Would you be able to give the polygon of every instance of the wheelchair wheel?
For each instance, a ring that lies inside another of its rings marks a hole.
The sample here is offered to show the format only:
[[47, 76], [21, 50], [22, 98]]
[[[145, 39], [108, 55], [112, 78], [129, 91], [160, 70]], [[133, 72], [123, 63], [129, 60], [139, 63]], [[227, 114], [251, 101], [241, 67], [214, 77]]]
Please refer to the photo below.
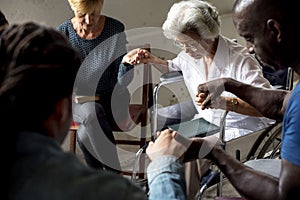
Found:
[[280, 158], [281, 139], [282, 127], [282, 123], [280, 123], [277, 125], [272, 129], [270, 131], [266, 136], [267, 139], [266, 140], [259, 152], [257, 156], [258, 159], [269, 159]]

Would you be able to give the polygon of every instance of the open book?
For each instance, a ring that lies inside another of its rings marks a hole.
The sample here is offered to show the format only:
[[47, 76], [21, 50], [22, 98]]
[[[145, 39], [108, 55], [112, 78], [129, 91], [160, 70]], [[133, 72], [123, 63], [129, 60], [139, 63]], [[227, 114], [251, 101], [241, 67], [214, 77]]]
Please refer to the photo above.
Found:
[[220, 127], [216, 125], [209, 122], [202, 118], [197, 118], [199, 119], [194, 119], [189, 121], [169, 126], [169, 128], [173, 128], [172, 129], [177, 131], [182, 135], [186, 137], [203, 137], [211, 135], [219, 132], [220, 131]]

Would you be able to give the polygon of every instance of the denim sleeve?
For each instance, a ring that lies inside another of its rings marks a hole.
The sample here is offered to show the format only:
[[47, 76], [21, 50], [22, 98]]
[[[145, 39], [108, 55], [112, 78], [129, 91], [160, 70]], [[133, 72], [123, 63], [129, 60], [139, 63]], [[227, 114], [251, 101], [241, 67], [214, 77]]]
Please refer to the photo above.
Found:
[[157, 200], [158, 199], [165, 199], [172, 200], [170, 199], [182, 200], [186, 200], [186, 187], [184, 175], [184, 169], [183, 165], [179, 159], [173, 156], [163, 156], [158, 158], [150, 163], [147, 169], [147, 173], [149, 184], [150, 192], [149, 199]]
[[120, 63], [119, 68], [118, 77], [118, 81], [120, 85], [124, 86], [128, 86], [130, 84], [133, 79], [134, 73], [134, 69], [133, 65], [127, 65], [127, 66], [122, 63]]

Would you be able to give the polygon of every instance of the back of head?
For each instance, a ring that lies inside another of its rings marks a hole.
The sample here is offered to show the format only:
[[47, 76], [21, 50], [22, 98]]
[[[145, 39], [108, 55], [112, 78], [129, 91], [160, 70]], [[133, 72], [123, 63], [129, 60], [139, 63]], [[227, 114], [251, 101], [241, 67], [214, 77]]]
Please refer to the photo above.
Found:
[[3, 32], [0, 42], [0, 102], [0, 107], [1, 113], [0, 122], [5, 129], [11, 131], [18, 131], [22, 130], [33, 131], [42, 129], [42, 123], [53, 113], [55, 105], [58, 101], [66, 97], [71, 97], [73, 86], [77, 71], [80, 65], [80, 60], [77, 52], [69, 44], [66, 38], [54, 29], [38, 25], [34, 23], [27, 23], [18, 25], [12, 25]]
[[166, 37], [174, 40], [178, 34], [185, 33], [190, 31], [197, 32], [202, 39], [211, 39], [215, 38], [219, 35], [220, 31], [221, 22], [219, 14], [216, 8], [212, 5], [207, 2], [199, 0], [184, 0], [174, 4], [169, 11], [166, 19], [162, 27]]
[[11, 178], [9, 173], [15, 158], [15, 140], [17, 131], [37, 131], [44, 133], [44, 122], [54, 111], [56, 103], [65, 98], [71, 98], [74, 81], [80, 64], [79, 54], [69, 44], [67, 39], [54, 29], [42, 26], [32, 23], [24, 23], [26, 24], [13, 25], [5, 29], [0, 39], [0, 108], [1, 112], [0, 119], [2, 138], [6, 145], [1, 145], [1, 151], [5, 153], [3, 174], [1, 174], [3, 185], [2, 190], [4, 195], [8, 195], [8, 189]]
[[236, 0], [233, 6], [233, 21], [238, 31], [242, 36], [246, 36], [248, 40], [252, 42], [255, 40], [254, 51], [260, 57], [269, 58], [263, 62], [270, 62], [268, 64], [278, 68], [296, 67], [299, 63], [299, 55], [298, 50], [300, 43], [300, 28], [298, 25], [298, 6], [296, 5], [296, 1], [276, 0]]
[[2, 31], [9, 23], [8, 22], [8, 21], [2, 11], [0, 9], [0, 35]]

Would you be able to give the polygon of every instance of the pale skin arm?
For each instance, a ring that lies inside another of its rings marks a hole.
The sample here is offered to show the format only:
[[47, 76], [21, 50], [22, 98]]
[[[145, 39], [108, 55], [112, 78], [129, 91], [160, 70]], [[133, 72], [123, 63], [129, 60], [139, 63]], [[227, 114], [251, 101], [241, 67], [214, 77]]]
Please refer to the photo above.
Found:
[[122, 63], [127, 64], [134, 65], [143, 63], [148, 64], [154, 64], [154, 65], [157, 69], [163, 73], [164, 73], [168, 72], [168, 61], [162, 59], [152, 54], [148, 51], [144, 49], [140, 48], [137, 48], [132, 50], [125, 55], [122, 60]]

